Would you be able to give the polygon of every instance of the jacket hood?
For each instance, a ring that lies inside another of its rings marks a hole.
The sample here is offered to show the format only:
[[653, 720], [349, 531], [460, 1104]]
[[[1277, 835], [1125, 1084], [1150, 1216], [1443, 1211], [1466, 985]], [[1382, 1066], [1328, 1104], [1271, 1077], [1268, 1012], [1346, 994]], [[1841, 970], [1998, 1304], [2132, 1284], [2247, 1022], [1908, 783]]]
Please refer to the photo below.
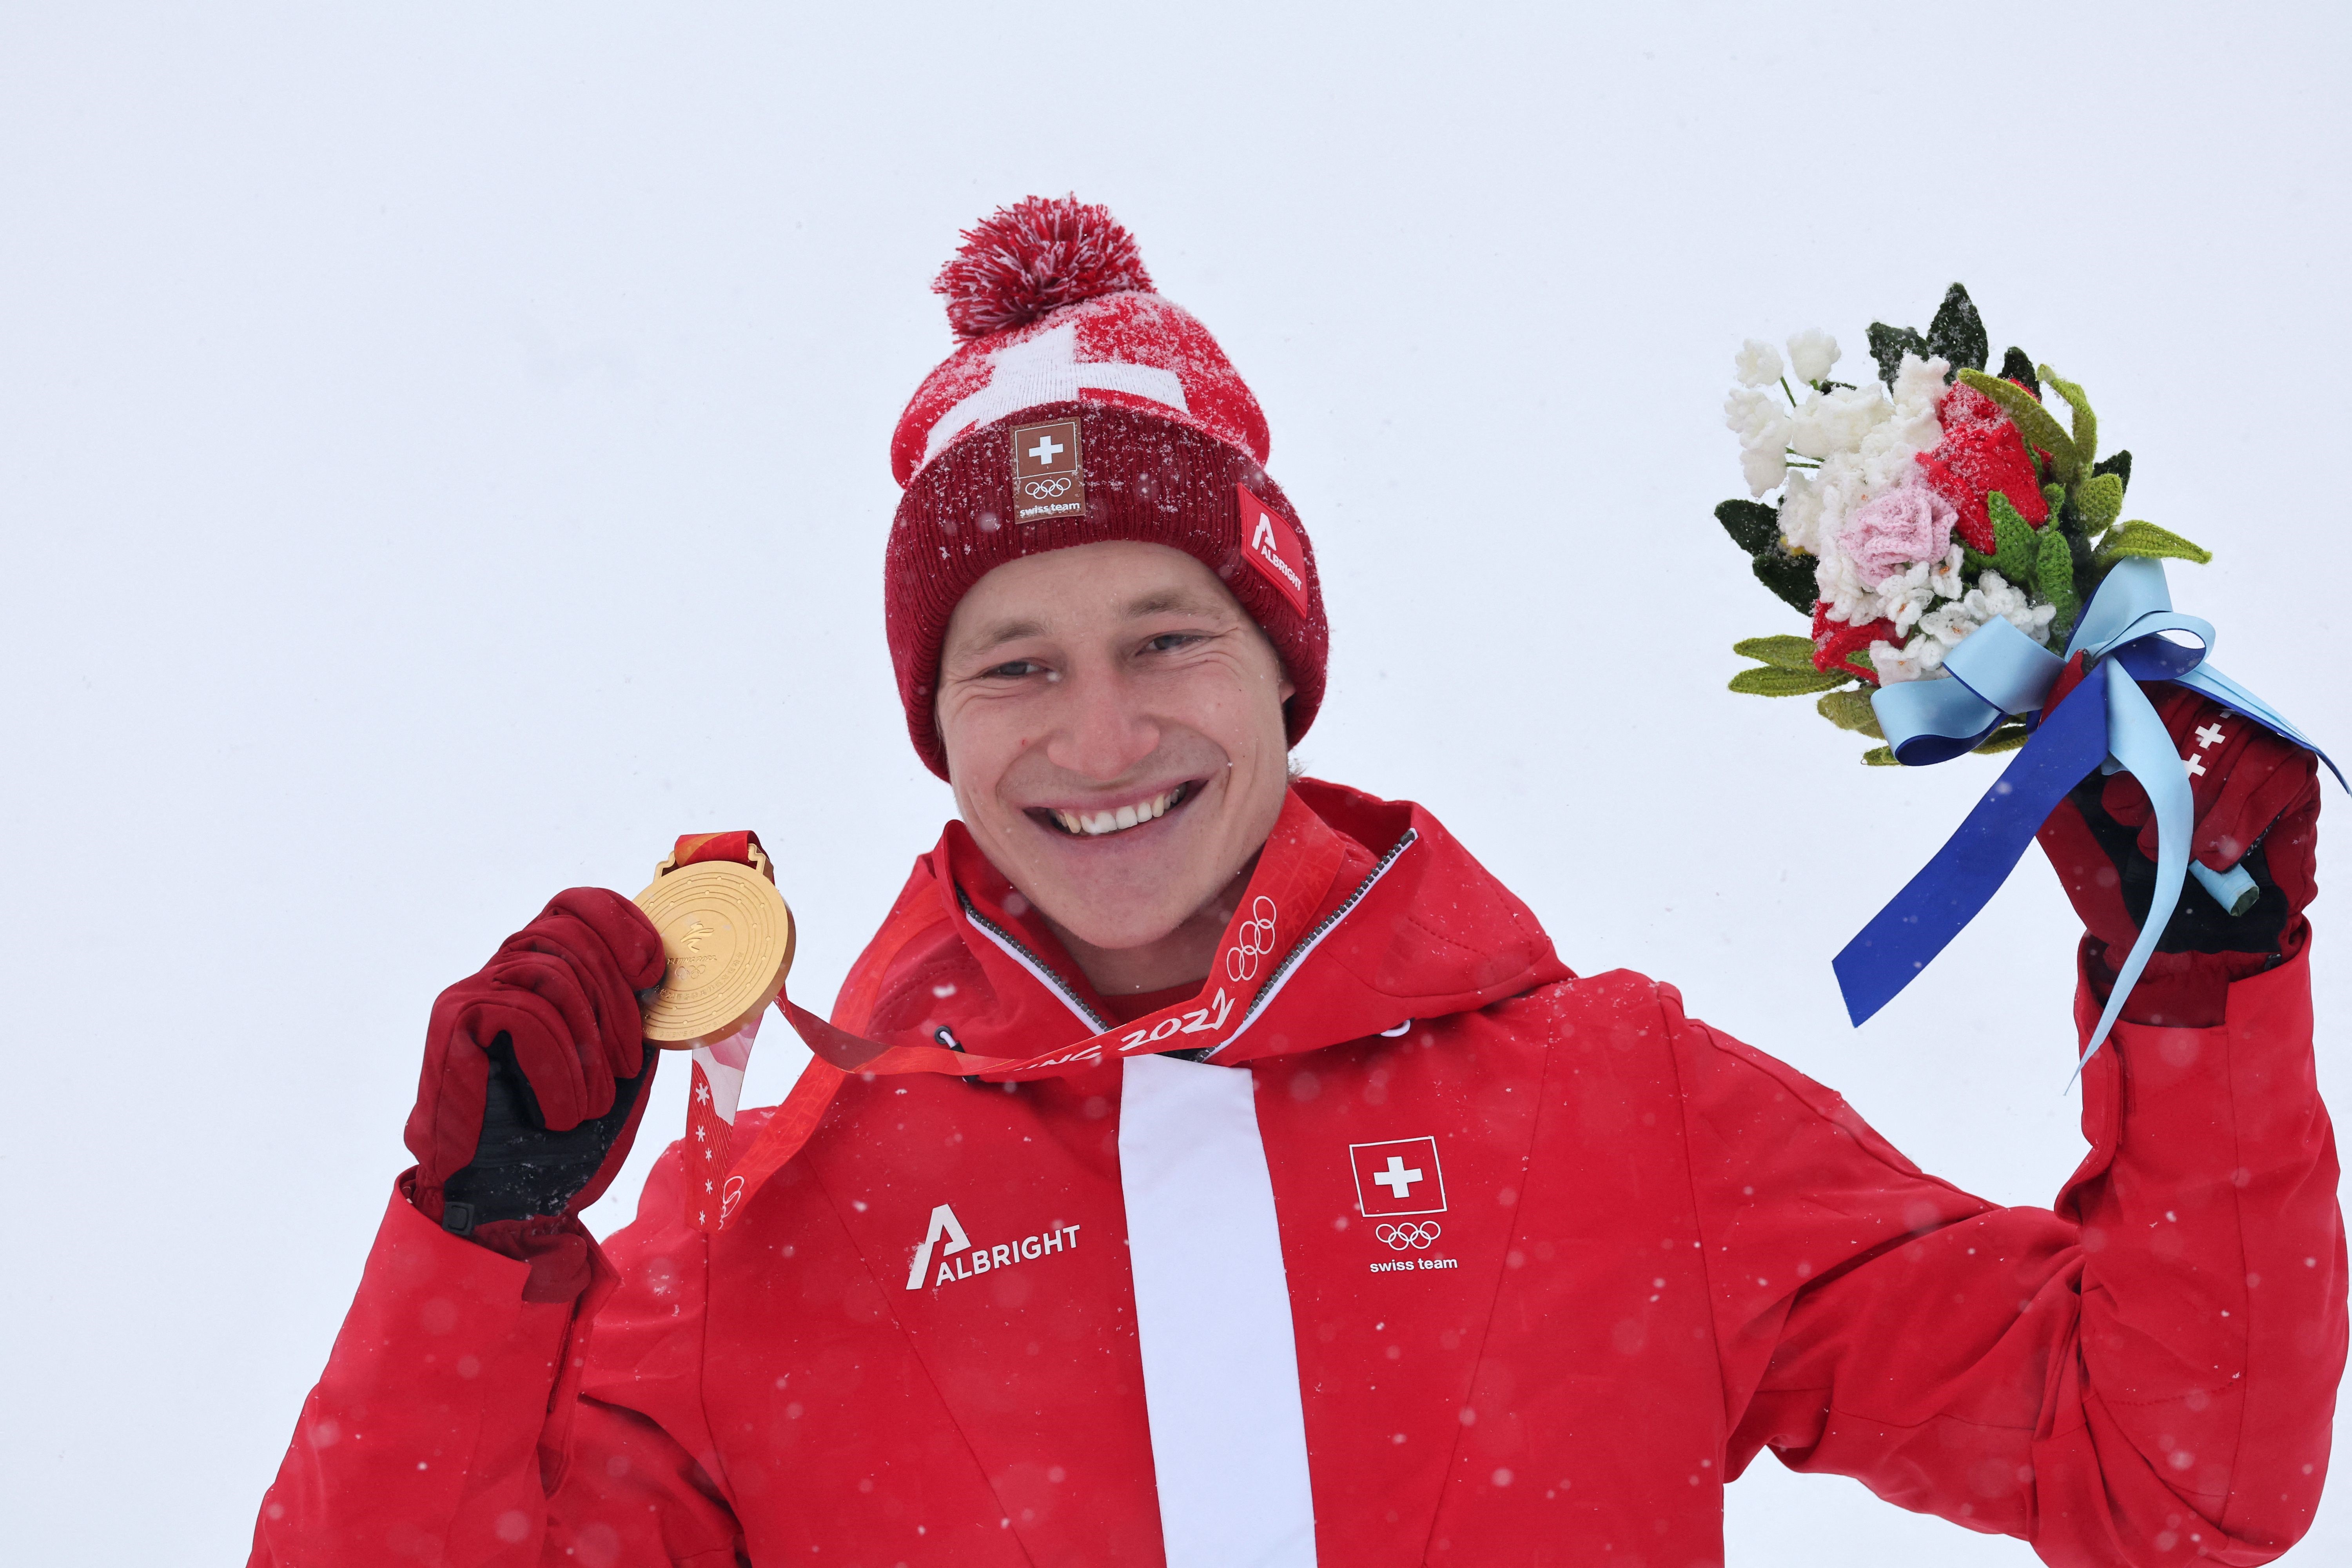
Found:
[[[1408, 1021], [1474, 1010], [1570, 975], [1533, 914], [1421, 806], [1307, 779], [1294, 784], [1198, 999], [1176, 1016], [1142, 1020], [1150, 1049], [1192, 1049], [1204, 1059], [1226, 1064], [1312, 1049], [1398, 1030]], [[1109, 1011], [1037, 912], [985, 858], [961, 822], [950, 822], [936, 847], [919, 860], [890, 914], [849, 973], [833, 1014], [834, 1025], [890, 1046], [951, 1047], [978, 1056], [1024, 1059], [1116, 1030]], [[1122, 1052], [1148, 1045], [1119, 1039]]]

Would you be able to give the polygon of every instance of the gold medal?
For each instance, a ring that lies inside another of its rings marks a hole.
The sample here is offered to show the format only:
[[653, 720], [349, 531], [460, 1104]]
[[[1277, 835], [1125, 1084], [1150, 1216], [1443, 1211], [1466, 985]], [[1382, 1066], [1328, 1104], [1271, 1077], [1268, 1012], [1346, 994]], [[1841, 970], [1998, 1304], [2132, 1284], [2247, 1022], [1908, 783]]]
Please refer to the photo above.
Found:
[[644, 1013], [646, 1041], [665, 1049], [684, 1049], [725, 1037], [758, 1017], [778, 997], [795, 951], [792, 912], [774, 885], [772, 861], [755, 843], [751, 847], [752, 865], [712, 859], [673, 868], [673, 858], [661, 861], [655, 879], [634, 900], [660, 931], [667, 965], [658, 994]]

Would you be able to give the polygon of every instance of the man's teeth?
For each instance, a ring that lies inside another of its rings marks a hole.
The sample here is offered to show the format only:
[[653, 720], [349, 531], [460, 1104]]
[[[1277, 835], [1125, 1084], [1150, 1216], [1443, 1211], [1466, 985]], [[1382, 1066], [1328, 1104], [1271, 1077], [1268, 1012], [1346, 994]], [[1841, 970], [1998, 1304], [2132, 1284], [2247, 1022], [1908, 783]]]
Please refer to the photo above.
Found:
[[1180, 786], [1138, 805], [1121, 806], [1116, 810], [1087, 814], [1055, 808], [1052, 814], [1059, 826], [1066, 831], [1076, 836], [1095, 837], [1129, 829], [1160, 816], [1184, 798], [1185, 786]]

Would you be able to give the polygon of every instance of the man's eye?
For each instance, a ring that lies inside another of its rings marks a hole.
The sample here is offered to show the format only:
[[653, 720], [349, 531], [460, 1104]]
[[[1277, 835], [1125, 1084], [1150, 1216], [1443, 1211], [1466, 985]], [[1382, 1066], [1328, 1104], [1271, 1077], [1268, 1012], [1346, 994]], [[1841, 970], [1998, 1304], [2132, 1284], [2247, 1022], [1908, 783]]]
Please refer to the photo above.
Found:
[[982, 672], [983, 679], [1022, 679], [1037, 672], [1042, 667], [1033, 660], [1013, 660], [987, 668]]
[[1146, 650], [1158, 652], [1173, 651], [1200, 640], [1199, 634], [1185, 632], [1176, 632], [1160, 635], [1148, 640], [1144, 647]]

